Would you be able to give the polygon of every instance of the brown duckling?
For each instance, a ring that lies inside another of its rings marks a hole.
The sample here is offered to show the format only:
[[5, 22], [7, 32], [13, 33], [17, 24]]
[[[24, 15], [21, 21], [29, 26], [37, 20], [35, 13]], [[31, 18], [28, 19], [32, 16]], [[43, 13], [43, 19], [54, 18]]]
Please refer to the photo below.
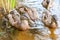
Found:
[[50, 0], [43, 0], [42, 5], [43, 7], [47, 9], [50, 2]]
[[[18, 15], [15, 15], [14, 11], [10, 11], [12, 12], [9, 14], [8, 13], [8, 18], [11, 25], [16, 28], [20, 30], [26, 30], [30, 28], [29, 24], [28, 26], [28, 21], [26, 20], [20, 20], [20, 18], [19, 13], [15, 13]], [[16, 10], [15, 12], [17, 12]]]
[[47, 13], [49, 12], [44, 12], [45, 14], [43, 16], [42, 21], [46, 27], [52, 28], [56, 28], [57, 27], [57, 23], [55, 17], [54, 17], [51, 15], [48, 16]]
[[37, 17], [37, 12], [35, 8], [24, 6], [26, 5], [20, 4], [18, 5], [21, 5], [16, 7], [16, 9], [21, 13], [19, 14], [23, 13], [28, 14], [30, 18], [28, 19], [35, 20], [36, 20], [38, 16]]

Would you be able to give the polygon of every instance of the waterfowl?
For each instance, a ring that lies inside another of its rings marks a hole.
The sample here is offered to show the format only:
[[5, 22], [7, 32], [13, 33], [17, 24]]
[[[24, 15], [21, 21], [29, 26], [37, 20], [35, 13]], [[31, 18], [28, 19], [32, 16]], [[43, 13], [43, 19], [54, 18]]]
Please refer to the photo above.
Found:
[[56, 28], [57, 27], [57, 23], [55, 17], [52, 15], [48, 15], [50, 16], [46, 15], [49, 13], [47, 12], [43, 12], [45, 13], [42, 18], [42, 21], [46, 27], [52, 28]]

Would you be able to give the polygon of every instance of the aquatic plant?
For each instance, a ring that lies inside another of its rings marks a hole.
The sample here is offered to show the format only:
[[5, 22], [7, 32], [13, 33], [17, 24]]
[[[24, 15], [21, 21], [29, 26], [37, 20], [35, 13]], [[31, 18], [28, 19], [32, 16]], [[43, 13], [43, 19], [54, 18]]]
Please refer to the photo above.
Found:
[[16, 0], [1, 0], [2, 7], [4, 8], [5, 12], [8, 11], [9, 11], [14, 8], [16, 4]]

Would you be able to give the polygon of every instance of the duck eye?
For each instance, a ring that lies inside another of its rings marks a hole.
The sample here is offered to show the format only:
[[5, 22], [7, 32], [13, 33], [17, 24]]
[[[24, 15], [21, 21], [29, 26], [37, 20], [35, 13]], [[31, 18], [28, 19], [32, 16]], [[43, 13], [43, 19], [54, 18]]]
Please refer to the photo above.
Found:
[[49, 4], [49, 0], [45, 1], [48, 3], [46, 4]]
[[46, 16], [43, 18], [46, 19]]

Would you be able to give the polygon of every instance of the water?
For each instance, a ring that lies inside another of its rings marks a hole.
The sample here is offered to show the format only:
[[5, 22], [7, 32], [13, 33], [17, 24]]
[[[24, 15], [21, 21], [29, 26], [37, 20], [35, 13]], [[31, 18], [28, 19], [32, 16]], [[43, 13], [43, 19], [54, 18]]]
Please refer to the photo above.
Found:
[[[42, 26], [44, 24], [39, 20], [37, 20], [36, 23], [41, 25], [37, 25], [37, 27], [42, 27], [40, 29], [36, 30], [37, 29], [32, 30], [20, 31], [17, 30], [14, 34], [15, 35], [12, 35], [13, 40], [60, 40], [60, 28], [52, 29]], [[41, 18], [41, 14], [42, 16], [41, 12], [42, 13], [44, 9], [41, 4], [41, 2], [44, 0], [24, 0], [23, 2], [26, 6], [31, 7], [37, 8], [36, 9], [38, 12], [37, 16], [38, 14], [38, 18]], [[60, 27], [59, 23], [60, 24], [59, 19], [60, 21], [60, 19], [59, 15], [60, 16], [59, 12], [60, 14], [59, 10], [60, 12], [60, 0], [54, 0], [55, 4], [54, 2], [54, 5], [50, 10], [52, 14], [52, 15], [56, 15], [58, 19], [57, 18], [58, 26], [59, 27]]]
[[[60, 29], [60, 28], [54, 29], [45, 28], [44, 26], [39, 25], [37, 26], [42, 28], [35, 33], [36, 29], [35, 31], [31, 30], [34, 31], [32, 33], [34, 34], [33, 38], [34, 36], [34, 40], [60, 40], [60, 31], [59, 33]], [[33, 7], [37, 9], [36, 10], [38, 11], [38, 16], [40, 19], [42, 14], [40, 13], [42, 13], [44, 9], [41, 4], [41, 2], [44, 0], [25, 0], [24, 3], [25, 5], [29, 7]], [[60, 25], [59, 19], [60, 21], [60, 11], [59, 13], [60, 7], [60, 0], [54, 0], [54, 1], [53, 5], [54, 3], [53, 7], [50, 8], [50, 13], [51, 11], [52, 15], [56, 15], [57, 17], [58, 27], [60, 27], [59, 23]], [[37, 21], [38, 24], [42, 24], [42, 25], [44, 24], [40, 21]], [[32, 39], [31, 38], [31, 40], [32, 40]]]

